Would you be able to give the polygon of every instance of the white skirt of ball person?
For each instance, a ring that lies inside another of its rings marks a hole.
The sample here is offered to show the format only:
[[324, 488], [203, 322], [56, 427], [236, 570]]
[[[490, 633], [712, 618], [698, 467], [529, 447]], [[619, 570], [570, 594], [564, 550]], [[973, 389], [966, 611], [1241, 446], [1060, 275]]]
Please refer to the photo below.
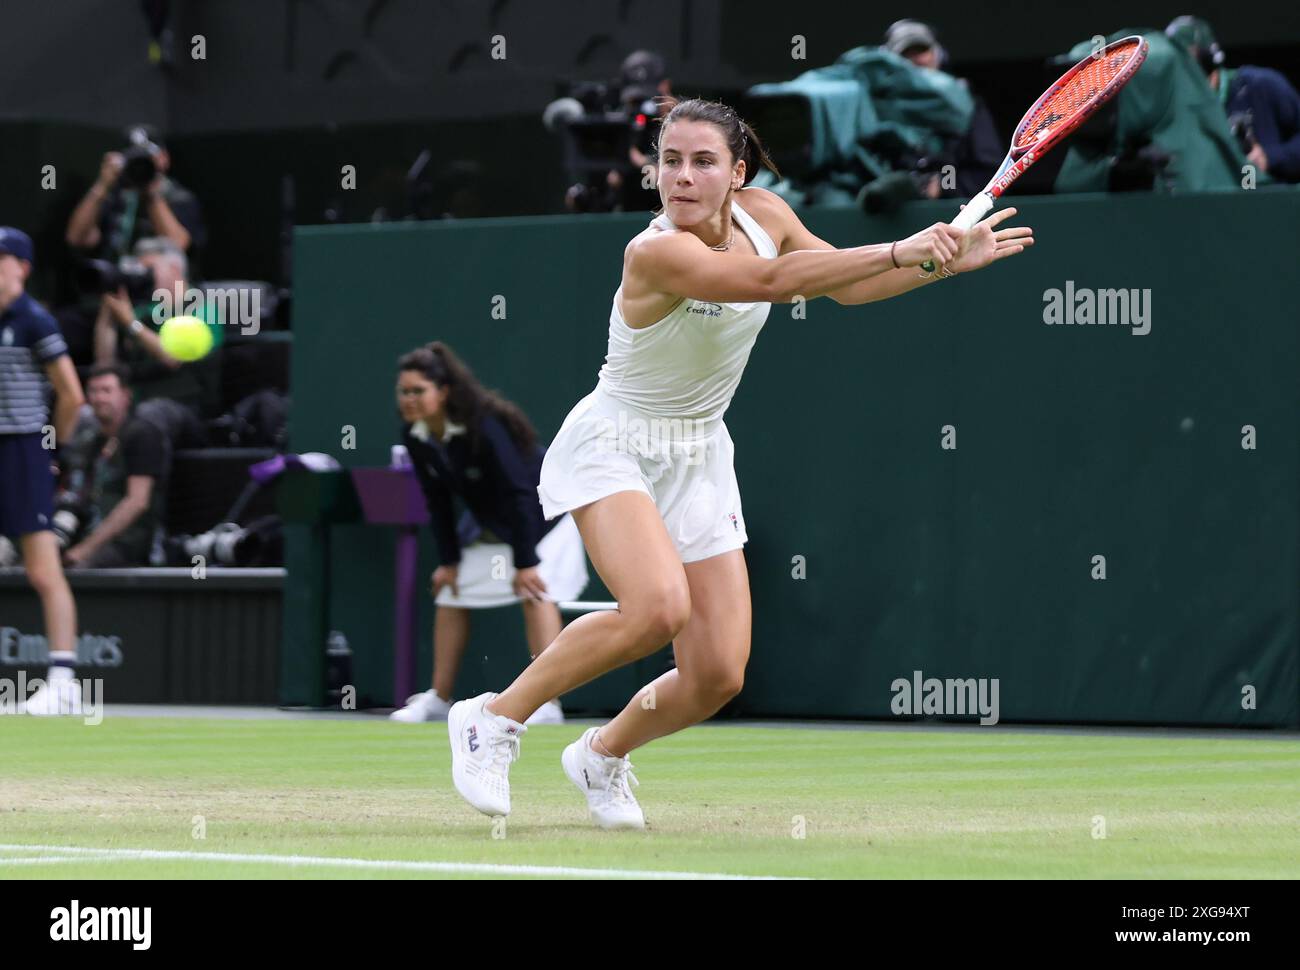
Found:
[[[512, 591], [515, 571], [513, 549], [489, 530], [482, 530], [467, 510], [462, 516], [458, 528], [462, 541], [458, 578], [458, 593], [445, 585], [435, 598], [436, 605], [474, 609], [493, 608], [521, 603], [521, 598]], [[589, 583], [588, 564], [580, 533], [571, 515], [566, 513], [536, 545], [536, 553], [540, 561], [537, 568], [547, 587], [547, 598], [559, 602], [578, 599]]]

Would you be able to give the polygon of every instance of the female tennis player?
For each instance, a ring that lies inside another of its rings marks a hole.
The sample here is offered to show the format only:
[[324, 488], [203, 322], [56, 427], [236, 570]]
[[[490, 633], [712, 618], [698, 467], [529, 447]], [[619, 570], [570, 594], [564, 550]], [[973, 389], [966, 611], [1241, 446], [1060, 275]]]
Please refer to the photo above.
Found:
[[[723, 420], [770, 304], [826, 296], [842, 304], [861, 304], [897, 295], [1021, 252], [1033, 242], [1030, 228], [995, 228], [1017, 212], [1007, 208], [967, 232], [942, 223], [896, 241], [839, 250], [813, 235], [779, 196], [757, 187], [743, 188], [761, 164], [776, 170], [754, 131], [726, 105], [695, 99], [679, 103], [664, 117], [657, 146], [658, 188], [665, 208], [624, 250], [622, 283], [614, 295], [606, 359], [594, 390], [572, 408], [546, 455], [538, 489], [547, 518], [571, 511], [595, 567], [619, 603], [619, 610], [591, 613], [569, 624], [550, 647], [501, 694], [487, 693], [454, 705], [448, 716], [454, 785], [471, 806], [488, 815], [505, 815], [510, 809], [508, 770], [517, 756], [526, 718], [545, 701], [673, 642], [676, 667], [642, 689], [612, 721], [585, 733], [562, 753], [562, 768], [586, 797], [591, 820], [603, 828], [643, 828], [644, 815], [632, 793], [631, 750], [708, 718], [740, 691], [750, 649], [751, 605], [743, 547], [747, 539], [733, 462], [733, 445]], [[916, 267], [931, 259], [935, 270], [924, 275]]]
[[[434, 661], [432, 690], [408, 697], [406, 706], [390, 715], [394, 720], [411, 722], [446, 719], [451, 703], [455, 681], [469, 636], [471, 611], [522, 602], [529, 653], [536, 658], [561, 631], [560, 615], [555, 600], [577, 599], [589, 580], [581, 536], [569, 514], [545, 521], [536, 491], [543, 454], [530, 421], [517, 405], [484, 388], [449, 346], [437, 341], [404, 355], [398, 362], [397, 398], [401, 418], [407, 424], [402, 437], [426, 499], [440, 564], [431, 578], [436, 609], [433, 637]], [[563, 723], [563, 713], [557, 694], [528, 714], [529, 723]], [[458, 527], [453, 513], [453, 494], [467, 506]]]

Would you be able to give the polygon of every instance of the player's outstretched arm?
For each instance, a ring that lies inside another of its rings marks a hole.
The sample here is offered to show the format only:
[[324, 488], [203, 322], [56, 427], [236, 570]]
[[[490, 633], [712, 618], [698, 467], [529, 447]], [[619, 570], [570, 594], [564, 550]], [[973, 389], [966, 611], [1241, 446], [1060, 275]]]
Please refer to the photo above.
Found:
[[893, 266], [913, 267], [928, 259], [944, 265], [957, 258], [963, 233], [946, 223], [937, 223], [909, 237], [890, 243], [839, 249], [824, 243], [781, 252], [776, 260], [755, 256], [728, 256], [713, 252], [692, 234], [681, 232], [640, 239], [628, 248], [630, 271], [651, 289], [692, 299], [720, 302], [753, 302], [790, 303], [802, 296], [805, 300], [831, 294], [867, 280], [897, 272]]
[[[900, 295], [942, 278], [941, 274], [925, 275], [916, 266], [931, 256], [924, 252], [926, 244], [922, 237], [936, 226], [896, 243], [893, 256], [899, 267], [824, 293], [843, 305], [858, 305]], [[1030, 227], [1015, 227], [994, 231], [995, 227], [1018, 212], [1010, 207], [990, 217], [962, 235], [954, 257], [946, 262], [946, 269], [951, 273], [969, 272], [986, 266], [999, 259], [1022, 252], [1034, 242]], [[812, 234], [784, 200], [770, 193], [778, 218], [785, 230], [781, 248], [782, 254], [800, 250], [833, 250], [837, 248]], [[946, 260], [938, 259], [941, 266]]]
[[1021, 253], [1033, 243], [1033, 229], [1025, 226], [996, 229], [999, 225], [1017, 214], [1018, 210], [1014, 206], [995, 213], [978, 223], [965, 234], [958, 256], [948, 267], [953, 273], [968, 272], [984, 268], [1001, 259]]

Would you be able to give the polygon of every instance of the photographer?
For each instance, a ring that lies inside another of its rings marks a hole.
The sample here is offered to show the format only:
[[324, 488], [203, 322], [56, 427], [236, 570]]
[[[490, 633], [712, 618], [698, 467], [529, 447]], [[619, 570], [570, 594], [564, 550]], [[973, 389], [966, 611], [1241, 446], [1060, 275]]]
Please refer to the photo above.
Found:
[[205, 231], [198, 199], [191, 192], [169, 177], [170, 155], [157, 136], [147, 126], [137, 125], [127, 130], [128, 145], [123, 151], [110, 151], [104, 155], [98, 179], [72, 213], [65, 238], [74, 249], [93, 252], [105, 259], [115, 261], [130, 250], [142, 238], [160, 236], [172, 242], [182, 253], [203, 247]]
[[1205, 73], [1210, 86], [1218, 96], [1247, 161], [1278, 180], [1294, 183], [1300, 182], [1300, 95], [1284, 76], [1273, 69], [1247, 65], [1232, 69], [1225, 66], [1226, 57], [1207, 21], [1191, 16], [1179, 16], [1166, 27], [1166, 35], [1191, 55]]
[[[609, 185], [615, 189], [622, 189], [621, 208], [626, 211], [655, 209], [661, 202], [657, 189], [657, 174], [654, 169], [654, 140], [657, 133], [651, 122], [666, 115], [675, 102], [664, 59], [654, 51], [640, 50], [626, 57], [621, 69], [620, 101], [636, 127], [632, 144], [629, 148], [630, 167], [625, 170], [611, 170], [608, 176]], [[650, 188], [642, 188], [646, 165], [652, 166], [649, 176]], [[643, 115], [645, 119], [644, 125], [638, 122]]]
[[[134, 249], [138, 264], [124, 271], [101, 266], [86, 275], [96, 278], [84, 284], [103, 290], [115, 283], [119, 284], [115, 290], [102, 292], [94, 330], [94, 360], [97, 365], [116, 363], [125, 365], [130, 381], [142, 398], [171, 397], [199, 410], [207, 403], [208, 389], [199, 365], [185, 365], [166, 350], [159, 339], [154, 311], [159, 296], [170, 299], [177, 291], [184, 293], [188, 288], [188, 262], [184, 254], [167, 239], [142, 239]], [[207, 320], [215, 348], [221, 344], [223, 337], [220, 321]]]
[[[565, 108], [554, 115], [567, 120], [572, 141], [570, 163], [578, 180], [566, 191], [565, 206], [569, 211], [588, 212], [650, 210], [659, 204], [653, 168], [654, 123], [675, 104], [663, 57], [653, 51], [641, 50], [630, 53], [621, 66], [619, 78], [611, 85], [605, 82], [586, 82], [573, 86], [570, 96], [549, 105], [546, 118], [563, 104]], [[651, 166], [648, 180], [645, 166]]]
[[[966, 131], [947, 145], [943, 160], [952, 164], [955, 170], [955, 184], [945, 188], [938, 174], [932, 172], [919, 188], [920, 194], [927, 198], [951, 197], [970, 198], [980, 191], [996, 170], [1004, 155], [1004, 144], [997, 135], [991, 114], [983, 100], [972, 93], [974, 110]], [[926, 24], [913, 20], [899, 20], [888, 28], [883, 47], [905, 58], [919, 68], [938, 71], [947, 69], [948, 52], [940, 45], [932, 28]]]
[[[84, 517], [90, 532], [63, 552], [65, 565], [76, 568], [116, 568], [149, 565], [156, 530], [163, 514], [174, 448], [198, 439], [202, 433], [194, 413], [173, 401], [155, 400], [133, 409], [129, 378], [122, 366], [100, 365], [92, 369], [86, 384], [87, 398], [99, 429], [90, 447], [82, 493], [67, 504], [78, 518]], [[75, 539], [80, 530], [67, 538]]]

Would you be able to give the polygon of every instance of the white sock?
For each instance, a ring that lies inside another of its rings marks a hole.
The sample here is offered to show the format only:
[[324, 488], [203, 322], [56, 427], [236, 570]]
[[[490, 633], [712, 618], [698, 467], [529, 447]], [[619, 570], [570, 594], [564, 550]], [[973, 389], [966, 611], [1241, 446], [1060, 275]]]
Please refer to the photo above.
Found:
[[57, 683], [70, 682], [75, 679], [75, 672], [70, 666], [56, 665], [51, 665], [47, 674], [47, 683], [52, 685]]

